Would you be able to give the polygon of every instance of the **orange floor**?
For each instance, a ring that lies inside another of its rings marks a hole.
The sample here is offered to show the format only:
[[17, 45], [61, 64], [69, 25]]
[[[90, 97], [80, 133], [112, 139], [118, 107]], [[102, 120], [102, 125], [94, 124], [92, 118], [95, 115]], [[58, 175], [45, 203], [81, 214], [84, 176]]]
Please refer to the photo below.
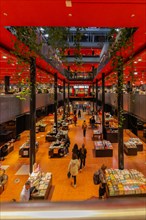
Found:
[[[39, 132], [36, 136], [37, 141], [39, 141], [39, 149], [36, 155], [36, 162], [40, 164], [42, 172], [51, 172], [53, 177], [53, 186], [49, 196], [47, 200], [56, 201], [70, 201], [85, 200], [93, 198], [98, 196], [98, 186], [93, 185], [93, 174], [103, 163], [107, 165], [108, 168], [118, 168], [118, 159], [117, 143], [113, 144], [113, 157], [100, 158], [94, 157], [93, 152], [93, 145], [92, 136], [93, 132], [91, 128], [88, 128], [86, 137], [84, 138], [81, 126], [84, 119], [88, 122], [90, 117], [86, 113], [82, 114], [82, 118], [78, 120], [77, 126], [70, 125], [69, 136], [71, 140], [70, 153], [66, 157], [60, 158], [48, 158], [48, 148], [51, 143], [45, 142], [45, 135], [50, 129], [54, 119], [50, 116], [45, 117], [44, 121], [48, 123], [47, 127], [46, 132]], [[8, 182], [3, 193], [0, 196], [1, 202], [8, 201], [12, 201], [12, 199], [16, 199], [16, 201], [20, 201], [19, 200], [20, 193], [25, 182], [28, 178], [28, 175], [15, 175], [19, 168], [24, 164], [29, 164], [29, 158], [21, 158], [18, 153], [19, 152], [19, 148], [27, 139], [29, 131], [25, 131], [21, 136], [21, 140], [14, 143], [14, 151], [7, 156], [4, 161], [1, 161], [1, 165], [6, 165], [10, 166], [5, 170], [9, 177]], [[71, 158], [71, 154], [72, 148], [76, 142], [81, 148], [81, 144], [84, 143], [87, 149], [87, 154], [86, 167], [78, 174], [77, 179], [77, 186], [75, 189], [71, 185], [71, 180], [67, 178], [67, 171], [69, 162]], [[146, 144], [142, 143], [144, 144], [144, 149], [142, 152], [138, 152], [137, 156], [128, 156], [124, 155], [124, 160], [125, 168], [132, 168], [136, 169], [140, 171], [146, 176]], [[135, 136], [127, 129], [124, 133], [124, 140], [126, 140], [130, 137]]]

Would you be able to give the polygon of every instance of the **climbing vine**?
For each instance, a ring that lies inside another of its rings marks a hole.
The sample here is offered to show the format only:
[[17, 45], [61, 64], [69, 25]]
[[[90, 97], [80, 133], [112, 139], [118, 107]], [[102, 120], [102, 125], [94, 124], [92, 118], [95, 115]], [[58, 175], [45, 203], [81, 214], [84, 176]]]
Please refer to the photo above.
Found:
[[[110, 45], [109, 52], [111, 60], [111, 64], [114, 72], [117, 72], [118, 76], [118, 83], [117, 87], [118, 93], [119, 94], [123, 93], [124, 87], [124, 78], [123, 71], [124, 65], [127, 61], [127, 55], [129, 55], [130, 62], [129, 63], [129, 74], [132, 84], [134, 81], [134, 66], [133, 57], [134, 53], [133, 42], [133, 33], [134, 33], [136, 29], [134, 28], [124, 28], [117, 32], [112, 30], [111, 33], [111, 35], [109, 35]], [[123, 127], [124, 121], [125, 119], [123, 115], [124, 115], [124, 112], [120, 105], [120, 116], [119, 127]]]

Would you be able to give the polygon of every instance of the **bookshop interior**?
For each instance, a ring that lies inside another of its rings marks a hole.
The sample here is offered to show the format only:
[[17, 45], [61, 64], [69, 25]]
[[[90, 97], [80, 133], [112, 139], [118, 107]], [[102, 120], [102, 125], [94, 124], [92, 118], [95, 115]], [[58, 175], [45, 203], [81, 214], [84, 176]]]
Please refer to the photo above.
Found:
[[105, 0], [101, 1], [97, 0], [36, 0], [19, 0], [0, 0], [0, 7], [0, 192], [1, 220], [7, 219], [91, 219], [102, 220], [109, 219], [116, 220], [121, 219], [142, 220], [146, 219], [146, 72], [146, 0]]

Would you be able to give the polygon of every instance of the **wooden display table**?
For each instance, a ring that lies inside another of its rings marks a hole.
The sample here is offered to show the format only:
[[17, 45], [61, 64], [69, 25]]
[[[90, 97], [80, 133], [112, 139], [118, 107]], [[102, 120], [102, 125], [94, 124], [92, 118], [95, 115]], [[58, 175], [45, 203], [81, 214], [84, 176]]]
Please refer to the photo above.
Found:
[[112, 143], [117, 143], [118, 141], [118, 131], [116, 130], [111, 131], [110, 129], [106, 128], [106, 139], [110, 141]]
[[133, 145], [134, 143], [136, 145], [137, 149], [137, 151], [143, 151], [143, 144], [139, 138], [130, 138], [128, 142], [128, 143]]
[[50, 157], [54, 157], [56, 154], [58, 157], [62, 157], [66, 154], [67, 150], [63, 143], [62, 144], [59, 140], [59, 142], [52, 142], [52, 143], [49, 148], [48, 153], [48, 154]]
[[[107, 141], [102, 141], [104, 142], [100, 141], [96, 141], [95, 143], [94, 141], [94, 145], [95, 155], [97, 157], [112, 157], [113, 155], [113, 149], [111, 143]], [[105, 145], [106, 142], [106, 147]]]
[[38, 174], [36, 173], [32, 173], [30, 177], [29, 176], [29, 180], [30, 180], [32, 184], [32, 188], [34, 185], [37, 190], [37, 192], [32, 194], [31, 197], [32, 200], [47, 200], [52, 186], [52, 174], [50, 173], [43, 174], [43, 176], [40, 176], [39, 172]]
[[93, 130], [93, 135], [92, 139], [95, 140], [102, 140], [102, 135], [101, 131], [97, 130]]
[[47, 133], [46, 137], [46, 141], [50, 142], [55, 141], [56, 141], [56, 136], [57, 132], [56, 134], [56, 128], [53, 132], [53, 130]]
[[137, 148], [137, 151], [143, 151], [143, 144], [136, 144]]
[[[30, 146], [29, 142], [24, 143], [20, 148], [19, 151], [19, 155], [22, 157], [29, 157], [29, 152]], [[35, 147], [36, 152], [37, 152], [39, 144], [40, 143], [36, 142], [36, 149]]]
[[110, 168], [112, 169], [106, 169], [106, 175], [107, 189], [108, 197], [130, 197], [132, 196], [137, 197], [142, 196], [146, 196], [146, 191], [145, 178], [143, 174], [136, 170], [132, 169], [131, 170], [125, 169], [124, 170], [114, 169]]
[[48, 124], [46, 124], [38, 122], [37, 124], [36, 122], [36, 133], [41, 132], [45, 132], [46, 128]]
[[130, 146], [128, 142], [125, 142], [124, 145], [124, 150], [125, 154], [130, 156], [137, 155], [137, 148], [134, 144], [133, 147], [131, 144]]

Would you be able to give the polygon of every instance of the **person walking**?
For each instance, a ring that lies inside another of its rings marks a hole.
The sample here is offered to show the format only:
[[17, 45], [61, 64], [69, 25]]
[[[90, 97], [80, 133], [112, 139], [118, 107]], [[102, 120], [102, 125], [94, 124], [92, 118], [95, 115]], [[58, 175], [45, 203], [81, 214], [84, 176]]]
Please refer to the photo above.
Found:
[[76, 144], [74, 144], [74, 146], [72, 150], [72, 153], [77, 155], [78, 160], [79, 158], [79, 152], [78, 145]]
[[82, 146], [79, 151], [80, 165], [80, 172], [84, 166], [85, 167], [86, 160], [87, 148], [86, 150], [85, 145], [83, 142]]
[[82, 125], [83, 133], [84, 138], [86, 136], [86, 132], [87, 126], [85, 119]]
[[78, 118], [81, 118], [81, 110], [79, 108], [78, 114]]
[[68, 168], [68, 172], [70, 172], [71, 176], [73, 179], [73, 185], [72, 185], [75, 189], [77, 181], [77, 176], [80, 165], [79, 161], [76, 154], [73, 153], [72, 156], [72, 158], [69, 164]]
[[74, 124], [76, 127], [77, 121], [77, 116], [75, 114], [73, 120], [74, 120]]

